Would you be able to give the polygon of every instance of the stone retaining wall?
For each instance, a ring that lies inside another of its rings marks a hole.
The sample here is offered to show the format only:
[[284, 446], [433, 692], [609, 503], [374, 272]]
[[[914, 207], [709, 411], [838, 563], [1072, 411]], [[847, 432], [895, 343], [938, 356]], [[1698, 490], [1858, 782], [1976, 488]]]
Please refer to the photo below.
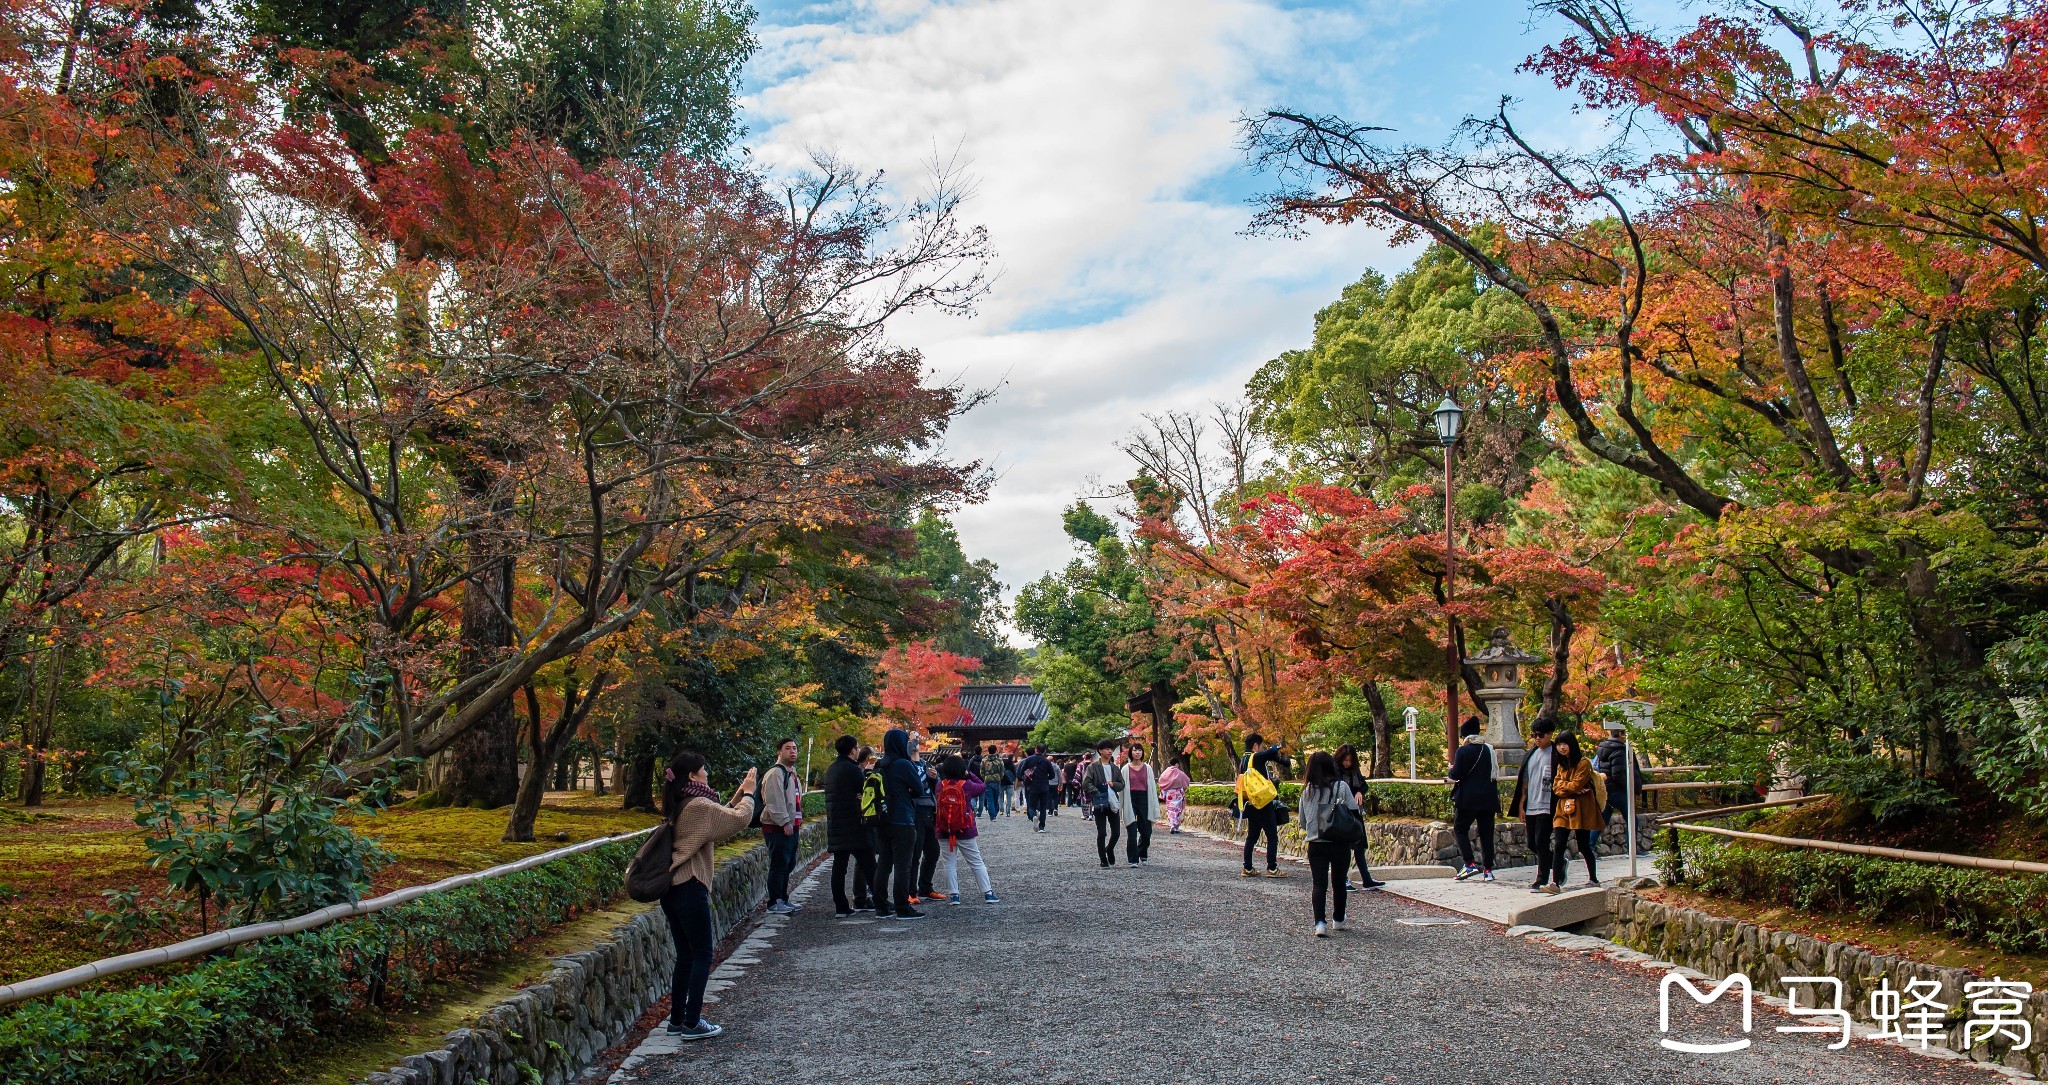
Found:
[[[1892, 991], [1903, 991], [1910, 980], [1928, 980], [1941, 984], [1940, 1002], [1951, 1008], [1944, 1045], [1954, 1052], [1964, 1052], [1962, 1034], [1969, 1004], [1963, 984], [1983, 978], [1970, 970], [1940, 967], [1799, 934], [1759, 927], [1750, 923], [1644, 899], [1626, 890], [1610, 890], [1611, 940], [1672, 963], [1697, 970], [1716, 980], [1741, 971], [1757, 993], [1790, 998], [1783, 979], [1788, 976], [1835, 977], [1843, 982], [1843, 1004], [1860, 1020], [1868, 1020], [1871, 993], [1887, 980]], [[2031, 1050], [2011, 1051], [2009, 1039], [1981, 1040], [1967, 1055], [1976, 1061], [1999, 1063], [2039, 1075], [2048, 1072], [2048, 1058], [2041, 1040], [2048, 1035], [2048, 992], [2034, 992], [2025, 1012], [2035, 1038]], [[1826, 998], [1826, 985], [1803, 984], [1802, 1004], [1812, 1006], [1816, 995]]]
[[[1392, 866], [1458, 864], [1459, 854], [1451, 827], [1443, 822], [1368, 820], [1367, 825], [1368, 858], [1372, 863]], [[1526, 828], [1521, 822], [1502, 820], [1496, 822], [1495, 836], [1496, 866], [1501, 868], [1528, 865], [1534, 861], [1527, 842]], [[1188, 807], [1183, 824], [1214, 835], [1242, 839], [1242, 830], [1225, 807]], [[1602, 856], [1626, 856], [1625, 820], [1616, 815], [1596, 850]], [[1298, 821], [1291, 820], [1279, 833], [1281, 854], [1297, 858], [1305, 857], [1305, 838]], [[1638, 845], [1648, 846], [1653, 815], [1638, 815]], [[1476, 857], [1477, 831], [1472, 829]]]
[[[360, 1085], [565, 1085], [578, 1077], [605, 1049], [622, 1039], [647, 1008], [668, 994], [675, 953], [665, 920], [657, 907], [613, 928], [606, 940], [586, 950], [562, 956], [543, 980], [483, 1012], [473, 1026], [449, 1033], [442, 1048], [407, 1057], [400, 1065], [365, 1077]], [[766, 899], [767, 848], [760, 844], [719, 864], [711, 891], [715, 939], [721, 939]], [[805, 824], [799, 846], [800, 862], [813, 856], [825, 846], [823, 819]]]

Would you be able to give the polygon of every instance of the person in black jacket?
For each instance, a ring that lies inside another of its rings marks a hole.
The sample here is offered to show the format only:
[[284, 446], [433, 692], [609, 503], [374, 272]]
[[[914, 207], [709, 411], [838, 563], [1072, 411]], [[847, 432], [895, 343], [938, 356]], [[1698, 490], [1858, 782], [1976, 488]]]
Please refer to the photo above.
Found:
[[1046, 756], [1044, 746], [1034, 748], [1018, 767], [1017, 773], [1024, 787], [1027, 819], [1036, 821], [1035, 832], [1044, 833], [1047, 815], [1055, 805], [1056, 782], [1060, 774], [1058, 767]]
[[900, 728], [891, 728], [884, 736], [884, 755], [877, 768], [883, 779], [888, 808], [887, 822], [883, 830], [887, 835], [888, 868], [878, 868], [873, 892], [878, 918], [921, 919], [926, 916], [912, 906], [909, 900], [919, 851], [917, 801], [924, 791], [919, 769], [911, 754], [909, 732]]
[[[1499, 793], [1495, 781], [1496, 750], [1481, 739], [1482, 723], [1477, 717], [1469, 717], [1460, 728], [1461, 741], [1447, 777], [1453, 784], [1451, 797], [1455, 815], [1454, 831], [1464, 865], [1456, 878], [1462, 881], [1481, 875], [1486, 882], [1494, 882], [1495, 819], [1500, 813]], [[1477, 823], [1482, 861], [1475, 864], [1468, 829]]]
[[[1602, 817], [1626, 816], [1628, 804], [1628, 769], [1629, 751], [1622, 737], [1622, 724], [1609, 723], [1606, 737], [1598, 745], [1593, 762], [1594, 769], [1606, 778], [1607, 804]], [[1641, 811], [1641, 789], [1644, 781], [1639, 758], [1634, 782], [1638, 795], [1636, 810]]]
[[[853, 756], [859, 744], [854, 736], [842, 735], [833, 744], [838, 756], [825, 772], [822, 783], [826, 809], [827, 844], [832, 856], [832, 886], [836, 918], [848, 918], [867, 905], [867, 887], [874, 878], [874, 854], [869, 842], [869, 832], [861, 817], [862, 769]], [[846, 891], [846, 876], [849, 866], [854, 867], [855, 899], [850, 900]]]
[[[1367, 802], [1368, 785], [1362, 771], [1357, 750], [1350, 744], [1339, 745], [1334, 755], [1334, 760], [1339, 779], [1344, 782], [1354, 798], [1361, 806]], [[1352, 847], [1353, 858], [1357, 865], [1360, 881], [1356, 886], [1345, 878], [1345, 889], [1367, 891], [1382, 889], [1385, 883], [1372, 877], [1368, 864], [1366, 839], [1362, 836]]]

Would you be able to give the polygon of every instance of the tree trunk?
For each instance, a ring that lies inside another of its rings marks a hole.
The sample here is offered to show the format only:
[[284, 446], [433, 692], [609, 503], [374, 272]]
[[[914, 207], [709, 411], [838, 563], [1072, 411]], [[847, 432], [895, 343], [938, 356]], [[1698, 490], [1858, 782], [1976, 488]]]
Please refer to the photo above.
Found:
[[575, 780], [575, 773], [579, 759], [573, 755], [567, 757], [557, 757], [555, 768], [554, 790], [561, 791], [567, 791], [573, 789]]
[[636, 757], [622, 764], [620, 784], [623, 808], [653, 812], [655, 808], [654, 790], [653, 785], [657, 760], [653, 755]]
[[1545, 605], [1551, 616], [1550, 645], [1552, 668], [1540, 696], [1539, 716], [1557, 717], [1560, 711], [1563, 691], [1569, 678], [1569, 651], [1576, 626], [1563, 599], [1552, 598], [1545, 601]]
[[1376, 682], [1366, 682], [1361, 685], [1361, 690], [1371, 710], [1374, 742], [1369, 776], [1382, 778], [1392, 776], [1391, 726], [1385, 698]]
[[[450, 745], [443, 756], [438, 798], [446, 805], [498, 808], [514, 801], [520, 791], [518, 722], [509, 699], [495, 708]], [[509, 556], [490, 560], [465, 587], [461, 613], [461, 643], [458, 672], [465, 679], [489, 667], [514, 642], [508, 617], [513, 569]]]
[[1181, 753], [1175, 732], [1175, 723], [1172, 710], [1176, 699], [1173, 685], [1163, 680], [1155, 680], [1149, 687], [1153, 724], [1152, 747], [1155, 757], [1171, 755], [1176, 756]]
[[47, 770], [46, 752], [54, 736], [55, 720], [63, 677], [65, 646], [60, 639], [51, 644], [47, 667], [46, 687], [36, 718], [33, 734], [26, 737], [19, 794], [23, 807], [38, 807], [43, 804]]
[[593, 794], [597, 797], [603, 798], [608, 794], [604, 766], [604, 750], [600, 748], [593, 752], [591, 773], [593, 786]]
[[506, 842], [531, 842], [534, 838], [534, 826], [549, 777], [560, 761], [560, 754], [593, 706], [603, 685], [604, 677], [601, 673], [592, 679], [587, 693], [581, 696], [574, 678], [567, 679], [562, 705], [557, 717], [543, 733], [538, 700], [530, 685], [525, 689], [529, 715], [530, 765], [521, 782], [502, 840]]

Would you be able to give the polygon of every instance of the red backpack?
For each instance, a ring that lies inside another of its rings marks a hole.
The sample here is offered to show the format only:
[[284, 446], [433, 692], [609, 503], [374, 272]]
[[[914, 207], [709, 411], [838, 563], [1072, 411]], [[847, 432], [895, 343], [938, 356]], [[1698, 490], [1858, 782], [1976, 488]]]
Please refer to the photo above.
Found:
[[934, 827], [937, 835], [955, 840], [974, 831], [975, 817], [968, 804], [964, 780], [941, 780], [937, 791]]

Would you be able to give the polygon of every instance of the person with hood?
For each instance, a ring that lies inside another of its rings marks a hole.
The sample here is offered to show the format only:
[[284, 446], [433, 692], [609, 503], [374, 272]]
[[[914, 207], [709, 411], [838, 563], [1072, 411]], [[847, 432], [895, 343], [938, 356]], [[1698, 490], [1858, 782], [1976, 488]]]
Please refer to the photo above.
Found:
[[1027, 820], [1035, 821], [1035, 832], [1044, 833], [1047, 817], [1055, 803], [1055, 790], [1060, 771], [1046, 755], [1044, 746], [1034, 748], [1018, 767], [1025, 794]]
[[878, 865], [873, 896], [878, 918], [921, 919], [926, 916], [913, 907], [909, 900], [919, 851], [917, 801], [923, 792], [922, 780], [911, 750], [909, 731], [893, 727], [884, 735], [884, 753], [876, 771], [882, 776], [887, 807], [885, 862]]
[[[1554, 746], [1552, 838], [1550, 852], [1550, 876], [1545, 892], [1555, 895], [1561, 892], [1569, 856], [1567, 845], [1574, 841], [1585, 861], [1590, 885], [1599, 887], [1596, 853], [1592, 834], [1604, 826], [1592, 768], [1588, 759], [1581, 755], [1579, 736], [1572, 731], [1559, 736]], [[1539, 871], [1539, 880], [1544, 878], [1543, 872]]]
[[723, 804], [709, 785], [707, 760], [694, 750], [677, 753], [666, 773], [661, 793], [663, 815], [673, 826], [670, 888], [659, 903], [675, 944], [671, 1013], [667, 1031], [685, 1041], [701, 1041], [721, 1034], [722, 1027], [701, 1018], [715, 944], [709, 890], [713, 880], [716, 846], [748, 828], [759, 805], [756, 770], [749, 768], [730, 804]]
[[1167, 813], [1170, 835], [1180, 834], [1186, 807], [1186, 796], [1191, 780], [1184, 767], [1187, 759], [1184, 754], [1170, 762], [1169, 766], [1161, 775], [1159, 784], [1163, 803]]
[[[837, 756], [824, 775], [821, 788], [825, 796], [827, 846], [832, 855], [832, 888], [836, 918], [848, 918], [867, 905], [867, 886], [873, 882], [875, 858], [870, 839], [870, 832], [862, 816], [862, 788], [864, 776], [861, 766], [853, 756], [859, 745], [854, 735], [842, 735], [833, 743]], [[846, 879], [849, 867], [853, 867], [854, 895], [850, 900], [847, 894]]]
[[[1446, 778], [1452, 783], [1451, 799], [1455, 817], [1454, 830], [1463, 864], [1455, 879], [1462, 881], [1478, 876], [1486, 882], [1494, 882], [1495, 838], [1495, 819], [1500, 814], [1499, 793], [1495, 783], [1496, 751], [1482, 739], [1482, 722], [1475, 716], [1467, 719], [1460, 728], [1461, 742]], [[1476, 864], [1468, 830], [1477, 824], [1481, 861]]]

